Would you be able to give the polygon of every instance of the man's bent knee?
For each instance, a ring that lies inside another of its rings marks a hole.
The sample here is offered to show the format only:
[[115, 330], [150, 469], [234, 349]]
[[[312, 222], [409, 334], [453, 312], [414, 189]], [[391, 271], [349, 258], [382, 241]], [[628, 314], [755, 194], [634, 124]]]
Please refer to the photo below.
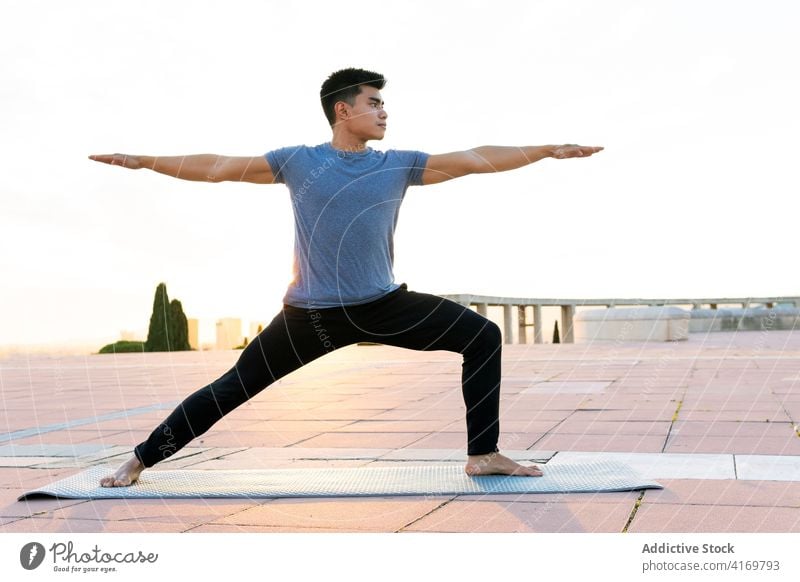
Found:
[[500, 327], [489, 319], [480, 334], [480, 340], [485, 344], [491, 346], [500, 346], [502, 343], [502, 333]]

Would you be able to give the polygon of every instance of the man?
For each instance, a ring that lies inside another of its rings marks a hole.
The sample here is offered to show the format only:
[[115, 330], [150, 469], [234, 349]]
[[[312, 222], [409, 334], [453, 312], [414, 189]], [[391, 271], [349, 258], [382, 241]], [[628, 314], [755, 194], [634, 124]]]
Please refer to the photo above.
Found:
[[235, 366], [215, 381], [187, 397], [148, 437], [115, 473], [100, 480], [103, 487], [127, 486], [136, 481], [142, 471], [176, 452], [194, 438], [206, 432], [215, 422], [280, 378], [307, 363], [338, 348], [365, 340], [417, 350], [446, 350], [463, 354], [462, 391], [466, 407], [468, 475], [496, 474], [542, 476], [539, 466], [521, 466], [498, 451], [501, 362], [501, 335], [498, 326], [468, 308], [436, 296], [409, 291], [406, 285], [393, 282], [393, 237], [400, 205], [408, 186], [434, 184], [470, 174], [504, 171], [522, 167], [547, 157], [559, 158], [588, 157], [604, 148], [572, 145], [515, 147], [484, 146], [465, 151], [434, 155], [413, 151], [374, 151], [366, 142], [384, 139], [388, 118], [381, 93], [386, 80], [379, 73], [350, 68], [333, 73], [321, 87], [321, 103], [332, 130], [331, 142], [312, 147], [301, 146], [278, 149], [256, 157], [230, 157], [206, 154], [171, 157], [155, 157], [118, 154], [89, 156], [93, 160], [132, 169], [145, 168], [181, 179], [212, 182], [241, 181], [263, 184], [285, 183], [289, 187], [295, 219], [294, 277], [283, 299], [284, 306], [268, 326], [243, 351]]

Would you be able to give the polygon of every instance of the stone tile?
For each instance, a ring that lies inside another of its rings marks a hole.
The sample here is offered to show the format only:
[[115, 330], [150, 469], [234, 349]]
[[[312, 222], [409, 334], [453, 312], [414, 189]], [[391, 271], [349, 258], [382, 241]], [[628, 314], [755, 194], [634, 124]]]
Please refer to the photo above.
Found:
[[203, 461], [185, 465], [186, 468], [212, 470], [243, 469], [252, 469], [309, 468], [356, 467], [365, 465], [371, 461], [363, 459], [308, 460], [268, 459], [241, 458], [226, 458]]
[[532, 386], [521, 391], [524, 394], [592, 394], [603, 393], [612, 383], [612, 381], [588, 381], [562, 380], [560, 381], [549, 381], [537, 383]]
[[[573, 394], [539, 393], [531, 392], [501, 392], [501, 404], [505, 404], [517, 407], [533, 410], [537, 410], [545, 408], [556, 409], [563, 409], [567, 408], [572, 409], [578, 404], [597, 397], [597, 395]], [[463, 402], [459, 399], [456, 403], [463, 405]]]
[[684, 399], [682, 406], [682, 411], [688, 412], [708, 412], [712, 413], [721, 411], [740, 412], [753, 412], [768, 415], [783, 412], [783, 406], [775, 401], [774, 396], [770, 393], [759, 396], [751, 391], [746, 391], [739, 397], [733, 397], [727, 393], [718, 398], [705, 397], [697, 400], [690, 400]]
[[151, 431], [138, 431], [124, 431], [114, 434], [109, 434], [97, 435], [96, 433], [90, 438], [75, 442], [96, 443], [102, 444], [107, 447], [114, 446], [127, 447], [129, 451], [132, 447], [148, 438]]
[[75, 457], [96, 454], [103, 450], [104, 446], [97, 444], [48, 445], [47, 444], [17, 445], [12, 443], [7, 445], [0, 446], [0, 457]]
[[52, 469], [26, 468], [12, 468], [0, 470], [0, 488], [6, 489], [33, 488], [73, 474], [77, 472], [74, 468]]
[[233, 417], [239, 420], [262, 421], [270, 421], [282, 419], [284, 415], [297, 411], [298, 407], [290, 410], [283, 408], [278, 409], [270, 408], [256, 408], [252, 406], [246, 408], [246, 403], [227, 415]]
[[[543, 434], [553, 429], [560, 424], [558, 420], [546, 420], [510, 419], [502, 417], [500, 419], [501, 433], [520, 433]], [[457, 427], [459, 431], [466, 433], [465, 430], [465, 423], [464, 419], [460, 419], [448, 427], [448, 431]]]
[[369, 420], [359, 420], [342, 427], [335, 432], [346, 433], [359, 433], [363, 432], [370, 433], [411, 432], [435, 432], [444, 431], [447, 427], [454, 426], [453, 430], [459, 431], [464, 429], [463, 423], [459, 423], [449, 420], [405, 420], [391, 421]]
[[52, 460], [61, 460], [56, 457], [0, 457], [0, 468], [23, 467], [31, 467]]
[[552, 533], [622, 532], [635, 503], [630, 502], [602, 504], [585, 501], [575, 501], [528, 503], [505, 501], [475, 501], [458, 499], [443, 506], [407, 527], [402, 531], [415, 532], [544, 532]]
[[49, 499], [39, 499], [23, 501], [17, 501], [18, 498], [30, 490], [31, 488], [23, 489], [0, 489], [0, 518], [14, 518], [29, 517], [37, 515], [46, 514], [58, 509], [83, 503], [87, 500]]
[[105, 445], [99, 445], [102, 447], [99, 451], [79, 457], [80, 460], [89, 462], [117, 457], [124, 454], [132, 454], [133, 445], [115, 445], [111, 446]]
[[687, 411], [681, 410], [679, 414], [679, 419], [686, 421], [696, 421], [717, 422], [726, 421], [749, 422], [790, 422], [791, 420], [784, 410], [771, 412], [754, 410], [744, 410], [740, 411], [734, 410], [701, 411]]
[[551, 375], [536, 375], [517, 377], [504, 373], [502, 378], [501, 389], [504, 391], [512, 390], [517, 388], [524, 389], [538, 383], [550, 381], [552, 377]]
[[678, 420], [672, 428], [671, 434], [678, 436], [720, 436], [779, 437], [789, 437], [795, 434], [792, 423], [741, 422], [729, 421], [714, 422]]
[[228, 517], [217, 519], [211, 524], [220, 524], [254, 526], [277, 526], [290, 528], [299, 527], [307, 528], [314, 527], [380, 532], [392, 532], [400, 529], [432, 511], [447, 500], [447, 498], [427, 499], [423, 497], [385, 498], [351, 498], [312, 499], [277, 499]]
[[262, 504], [265, 500], [229, 499], [105, 499], [91, 501], [50, 511], [48, 515], [55, 519], [74, 520], [125, 521], [134, 520], [152, 523], [177, 523], [187, 527], [213, 521], [222, 517], [230, 516], [242, 511]]
[[362, 447], [367, 444], [381, 448], [399, 448], [407, 446], [426, 436], [426, 433], [326, 433], [303, 441], [304, 445], [312, 447]]
[[658, 421], [667, 422], [671, 422], [677, 405], [674, 407], [667, 407], [651, 409], [637, 409], [633, 408], [629, 409], [611, 410], [577, 410], [568, 417], [571, 422], [588, 424], [602, 421], [613, 422], [653, 422]]
[[184, 524], [180, 523], [146, 522], [137, 520], [121, 521], [105, 521], [90, 519], [56, 519], [45, 517], [32, 517], [25, 519], [17, 520], [2, 526], [4, 533], [179, 533], [185, 529]]
[[144, 418], [131, 417], [114, 419], [93, 424], [86, 426], [91, 426], [91, 430], [101, 434], [124, 431], [127, 432], [139, 432], [144, 431], [151, 432], [163, 419], [163, 412], [162, 417], [157, 419], [152, 420]]
[[779, 481], [800, 481], [800, 456], [793, 456], [749, 455], [735, 455], [737, 473], [738, 479], [745, 479]]
[[[377, 398], [360, 398], [358, 401], [358, 408], [362, 410], [370, 411], [373, 415], [377, 412], [389, 410], [409, 404], [407, 400], [397, 398], [393, 399], [375, 397]], [[315, 412], [332, 412], [338, 410], [352, 410], [354, 404], [348, 403], [327, 402], [313, 408]], [[312, 408], [311, 405], [306, 408]]]
[[601, 453], [581, 452], [560, 452], [548, 463], [575, 463], [606, 460], [611, 460], [625, 463], [644, 478], [655, 479], [667, 478], [676, 479], [736, 479], [733, 455], [681, 454], [659, 453], [649, 454], [605, 452]]
[[[456, 460], [465, 462], [467, 458], [466, 452], [462, 447], [457, 448], [425, 449], [408, 448], [391, 451], [380, 457], [380, 460], [418, 461], [441, 461]], [[545, 462], [556, 454], [556, 451], [540, 450], [526, 450], [502, 449], [503, 454], [517, 461], [526, 461], [533, 460]]]
[[800, 507], [800, 482], [785, 482], [746, 480], [708, 480], [686, 479], [659, 479], [659, 483], [665, 488], [660, 490], [646, 490], [643, 500], [644, 504], [659, 503], [686, 505], [718, 505], [762, 507]]
[[463, 495], [456, 496], [456, 500], [463, 501], [487, 501], [513, 503], [574, 503], [597, 504], [611, 504], [630, 503], [631, 509], [639, 497], [641, 491], [627, 491], [622, 492], [574, 493], [541, 493], [507, 494]]
[[[500, 406], [500, 416], [501, 422], [505, 420], [538, 421], [551, 421], [560, 422], [574, 414], [574, 407], [570, 407], [568, 410], [558, 409], [545, 409], [541, 403], [537, 403], [535, 406], [527, 407], [520, 406], [519, 403], [509, 403], [501, 401]], [[461, 413], [458, 418], [463, 419], [465, 414]]]
[[233, 524], [219, 524], [218, 523], [201, 525], [187, 530], [185, 533], [329, 533], [366, 533], [363, 529], [344, 528], [304, 527], [294, 526], [290, 527], [284, 526], [237, 525]]
[[381, 409], [371, 409], [367, 410], [360, 408], [340, 408], [332, 409], [325, 407], [319, 407], [312, 409], [296, 410], [285, 414], [280, 417], [280, 420], [288, 421], [290, 420], [346, 421], [353, 422], [366, 419], [376, 419], [388, 411]]
[[229, 432], [219, 433], [207, 433], [193, 442], [202, 446], [239, 448], [258, 447], [284, 447], [293, 445], [303, 442], [318, 435], [317, 432], [302, 431], [292, 432], [286, 431], [278, 433], [267, 431]]
[[158, 463], [158, 468], [172, 470], [180, 469], [196, 465], [199, 463], [207, 462], [235, 453], [248, 450], [247, 448], [241, 447], [217, 447], [211, 448], [194, 449], [190, 454], [179, 455], [187, 450], [186, 447], [176, 454]]
[[100, 461], [90, 462], [86, 462], [75, 459], [58, 458], [59, 460], [50, 461], [32, 466], [31, 468], [51, 470], [68, 469], [77, 469], [85, 467], [92, 464], [100, 463]]
[[656, 453], [661, 452], [665, 438], [661, 436], [613, 435], [550, 434], [534, 442], [536, 448], [552, 449], [560, 451], [582, 451], [615, 452]]
[[439, 465], [457, 467], [463, 467], [466, 461], [466, 457], [462, 460], [456, 460], [450, 459], [434, 461], [406, 460], [380, 460], [382, 459], [367, 462], [366, 467], [370, 468], [383, 467], [391, 467], [416, 466], [424, 466], [424, 463], [434, 463], [438, 466]]
[[384, 461], [451, 461], [466, 462], [467, 456], [462, 443], [462, 445], [457, 447], [443, 448], [405, 448], [391, 451], [381, 456], [379, 460]]
[[[345, 428], [349, 431], [354, 422], [349, 420], [290, 420], [281, 419], [275, 420], [250, 422], [234, 430], [238, 432], [259, 431], [280, 434], [285, 432], [288, 433], [305, 432], [312, 433], [323, 433]], [[217, 424], [213, 429], [217, 431]]]
[[[513, 432], [502, 430], [500, 436], [498, 443], [498, 447], [502, 451], [513, 449], [530, 449], [544, 438], [545, 433], [529, 432]], [[466, 435], [463, 440], [466, 444]], [[536, 448], [541, 448], [537, 446]]]
[[643, 504], [639, 508], [628, 531], [632, 533], [793, 533], [800, 532], [800, 508], [772, 507], [737, 507], [714, 505]]
[[547, 462], [557, 454], [557, 451], [544, 449], [535, 449], [521, 450], [507, 449], [502, 451], [504, 455], [517, 461], [532, 461]]
[[466, 451], [467, 445], [467, 438], [466, 434], [451, 432], [430, 433], [422, 438], [408, 444], [406, 449], [420, 448], [427, 449], [436, 448], [458, 450]]
[[348, 419], [354, 422], [367, 420], [376, 421], [403, 421], [407, 420], [416, 421], [422, 421], [429, 420], [447, 422], [453, 422], [463, 418], [463, 412], [456, 410], [429, 410], [409, 409], [401, 408], [382, 410], [375, 410], [367, 411], [369, 414], [362, 414], [363, 411], [355, 409], [349, 410], [339, 410], [327, 412], [323, 411], [310, 411], [315, 415], [311, 418], [337, 418]]
[[568, 419], [553, 429], [551, 434], [605, 435], [624, 435], [657, 436], [665, 439], [673, 423], [666, 421], [632, 421], [628, 422], [618, 421], [594, 421], [585, 423], [578, 420]]
[[800, 455], [800, 440], [795, 436], [789, 435], [785, 437], [720, 436], [678, 436], [670, 438], [665, 448], [665, 452], [676, 453], [710, 453], [778, 455]]
[[362, 459], [371, 460], [391, 452], [391, 449], [381, 448], [335, 448], [294, 446], [282, 448], [254, 448], [232, 455], [239, 458], [252, 455], [258, 458], [263, 458], [311, 460], [326, 460], [349, 459], [358, 460]]
[[401, 408], [412, 413], [416, 411], [441, 410], [447, 410], [456, 413], [460, 413], [463, 418], [465, 410], [463, 399], [460, 395], [458, 397], [446, 398], [430, 398], [419, 400], [409, 401], [398, 405], [396, 408]]

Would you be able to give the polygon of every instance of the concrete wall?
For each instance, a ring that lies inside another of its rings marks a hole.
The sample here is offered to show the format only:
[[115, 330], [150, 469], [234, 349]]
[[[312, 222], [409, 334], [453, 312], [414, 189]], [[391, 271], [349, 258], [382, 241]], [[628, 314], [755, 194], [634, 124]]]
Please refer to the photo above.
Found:
[[645, 307], [641, 308], [619, 308], [588, 310], [577, 313], [574, 319], [575, 343], [585, 343], [597, 341], [675, 341], [688, 339], [690, 318], [689, 311], [674, 307]]
[[691, 310], [690, 332], [695, 333], [701, 332], [705, 333], [721, 331], [757, 331], [765, 329], [772, 330], [785, 330], [800, 329], [800, 308], [779, 306], [774, 308], [759, 307], [749, 308], [695, 309]]

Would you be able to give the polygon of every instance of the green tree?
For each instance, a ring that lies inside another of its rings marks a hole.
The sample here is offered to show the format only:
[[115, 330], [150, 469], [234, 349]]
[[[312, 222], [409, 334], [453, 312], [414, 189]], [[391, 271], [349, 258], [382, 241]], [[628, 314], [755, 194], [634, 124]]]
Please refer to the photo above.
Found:
[[171, 351], [191, 351], [188, 339], [188, 322], [182, 308], [181, 302], [174, 298], [169, 305], [169, 311], [168, 326]]
[[145, 351], [152, 352], [170, 351], [170, 343], [173, 339], [170, 337], [169, 320], [169, 301], [167, 293], [166, 284], [162, 282], [157, 287], [155, 294], [153, 305], [153, 310], [150, 321], [147, 339], [145, 343]]
[[151, 352], [168, 351], [187, 351], [191, 350], [188, 339], [188, 322], [182, 308], [181, 302], [177, 299], [169, 300], [166, 285], [163, 281], [157, 287], [154, 300], [147, 341], [145, 343], [145, 351]]

